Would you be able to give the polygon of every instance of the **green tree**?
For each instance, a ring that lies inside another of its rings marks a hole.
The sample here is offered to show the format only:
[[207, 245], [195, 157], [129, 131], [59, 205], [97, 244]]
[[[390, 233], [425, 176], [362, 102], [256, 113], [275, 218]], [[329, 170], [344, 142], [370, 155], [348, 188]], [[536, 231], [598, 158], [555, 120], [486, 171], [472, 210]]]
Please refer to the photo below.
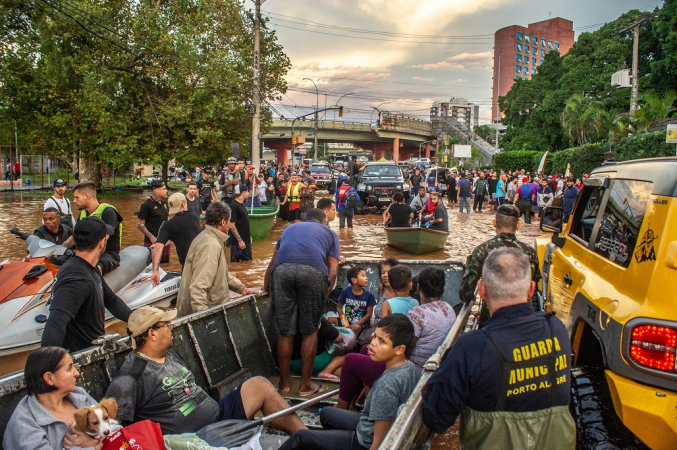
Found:
[[570, 144], [572, 147], [576, 143], [583, 145], [589, 142], [591, 133], [593, 129], [599, 131], [600, 125], [600, 109], [596, 102], [580, 93], [576, 93], [568, 100], [562, 113], [562, 126], [566, 129], [570, 139]]
[[637, 121], [638, 131], [643, 131], [661, 123], [672, 117], [677, 108], [675, 108], [675, 101], [677, 101], [677, 93], [672, 88], [661, 95], [651, 94], [643, 94], [640, 98], [640, 107], [635, 113], [634, 117]]

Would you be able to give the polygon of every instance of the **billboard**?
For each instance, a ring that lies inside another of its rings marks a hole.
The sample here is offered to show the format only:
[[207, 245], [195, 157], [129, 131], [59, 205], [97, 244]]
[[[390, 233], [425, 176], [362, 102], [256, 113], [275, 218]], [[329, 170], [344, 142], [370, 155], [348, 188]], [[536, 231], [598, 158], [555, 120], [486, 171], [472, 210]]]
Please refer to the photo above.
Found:
[[471, 145], [464, 145], [455, 144], [453, 147], [454, 157], [457, 158], [471, 158]]
[[677, 144], [677, 124], [669, 124], [667, 125], [666, 138], [666, 143], [672, 143]]

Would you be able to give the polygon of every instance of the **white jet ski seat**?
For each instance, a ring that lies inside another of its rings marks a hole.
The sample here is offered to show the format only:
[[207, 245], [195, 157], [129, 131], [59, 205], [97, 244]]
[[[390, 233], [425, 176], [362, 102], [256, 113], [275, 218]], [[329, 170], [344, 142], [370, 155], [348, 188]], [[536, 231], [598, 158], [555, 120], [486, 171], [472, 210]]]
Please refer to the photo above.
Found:
[[136, 245], [124, 248], [120, 252], [120, 263], [119, 267], [104, 276], [105, 281], [114, 292], [117, 292], [143, 271], [151, 261], [151, 254], [150, 249], [143, 246]]

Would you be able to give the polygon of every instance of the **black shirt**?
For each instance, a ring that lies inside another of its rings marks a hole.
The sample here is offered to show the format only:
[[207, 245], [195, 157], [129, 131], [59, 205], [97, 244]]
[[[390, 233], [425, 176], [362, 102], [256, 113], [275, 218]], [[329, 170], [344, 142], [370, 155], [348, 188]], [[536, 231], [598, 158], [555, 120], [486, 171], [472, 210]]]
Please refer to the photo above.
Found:
[[199, 193], [199, 198], [206, 203], [206, 205], [210, 204], [212, 200], [211, 192], [216, 187], [213, 181], [206, 180], [202, 179], [202, 180], [197, 181], [196, 185]]
[[441, 201], [435, 209], [434, 214], [434, 220], [443, 219], [443, 222], [431, 224], [430, 229], [435, 230], [447, 232], [449, 231], [448, 226], [448, 215], [444, 205]]
[[49, 301], [50, 305], [50, 312], [41, 341], [41, 346], [61, 346], [72, 352], [92, 346], [92, 341], [105, 334], [104, 324], [106, 308], [116, 317], [126, 323], [131, 312], [129, 308], [109, 287], [103, 279], [98, 270], [81, 257], [75, 256], [64, 264], [57, 273]]
[[192, 200], [188, 199], [186, 195], [187, 209], [188, 211], [193, 212], [199, 217], [202, 213], [202, 209], [200, 200], [199, 196], [197, 196]]
[[[155, 201], [152, 197], [149, 198], [141, 205], [138, 217], [140, 219], [145, 220], [145, 227], [153, 236], [157, 237], [160, 227], [168, 218], [168, 204], [166, 200]], [[150, 239], [144, 235], [144, 242], [150, 243]]]
[[62, 245], [64, 241], [68, 239], [73, 233], [72, 228], [59, 224], [59, 228], [57, 233], [53, 234], [46, 229], [44, 225], [34, 230], [34, 235], [46, 240], [50, 241], [58, 245]]
[[389, 211], [392, 217], [389, 227], [410, 227], [410, 214], [412, 213], [412, 209], [409, 205], [405, 204], [392, 203], [389, 208]]
[[498, 179], [496, 179], [492, 177], [488, 181], [488, 187], [489, 195], [496, 194], [496, 190], [498, 182]]
[[411, 185], [415, 187], [420, 186], [422, 179], [423, 178], [419, 175], [414, 175], [416, 174], [412, 175], [410, 179]]
[[[319, 355], [326, 351], [329, 344], [333, 343], [338, 337], [340, 333], [337, 328], [332, 325], [329, 321], [322, 317], [320, 323], [320, 327], [317, 334], [318, 341], [316, 355]], [[292, 355], [292, 359], [295, 360], [301, 359], [301, 353], [302, 335], [298, 333], [295, 337]]]
[[176, 251], [181, 265], [184, 265], [185, 259], [193, 239], [201, 232], [200, 222], [198, 217], [193, 211], [180, 211], [173, 217], [162, 224], [157, 237], [157, 242], [164, 245], [171, 240], [176, 246]]
[[[101, 219], [107, 224], [111, 226], [114, 230], [114, 234], [108, 238], [105, 252], [119, 254], [120, 250], [120, 242], [121, 238], [120, 231], [120, 224], [123, 220], [119, 213], [113, 207], [105, 207], [101, 214]], [[86, 210], [83, 210], [86, 218], [90, 215]]]
[[[249, 218], [246, 206], [235, 200], [230, 203], [231, 213], [230, 221], [234, 223], [238, 233], [245, 244], [249, 244], [251, 240], [250, 235], [250, 229]], [[229, 241], [234, 246], [237, 242], [234, 237]], [[229, 232], [231, 236], [233, 236], [232, 232]]]

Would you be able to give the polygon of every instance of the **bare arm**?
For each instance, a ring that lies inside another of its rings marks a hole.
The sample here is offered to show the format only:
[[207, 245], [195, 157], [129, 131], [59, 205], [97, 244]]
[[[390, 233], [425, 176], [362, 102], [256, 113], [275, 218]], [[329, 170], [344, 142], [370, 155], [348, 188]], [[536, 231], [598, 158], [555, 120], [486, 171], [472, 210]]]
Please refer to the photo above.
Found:
[[391, 215], [389, 211], [392, 204], [393, 203], [391, 203], [384, 212], [383, 215], [383, 225], [386, 226], [389, 222]]
[[338, 267], [339, 263], [338, 259], [328, 255], [327, 261], [328, 265], [328, 269], [329, 287], [327, 293], [328, 297], [333, 289], [336, 282]]
[[275, 262], [276, 257], [278, 250], [274, 248], [273, 254], [271, 258], [271, 260], [266, 270], [264, 278], [264, 283], [263, 290], [270, 293], [269, 288], [271, 275], [273, 266]]
[[163, 250], [165, 245], [161, 243], [156, 242], [153, 248], [152, 257], [152, 274], [151, 281], [153, 286], [157, 286], [160, 282], [159, 277], [159, 264]]
[[381, 319], [391, 314], [392, 312], [391, 308], [388, 302], [387, 301], [383, 303], [383, 304], [381, 312]]
[[155, 243], [156, 239], [147, 229], [145, 225], [145, 219], [143, 219], [137, 218], [137, 228], [149, 239], [151, 243]]
[[380, 447], [381, 443], [387, 434], [389, 430], [393, 423], [393, 421], [380, 421], [376, 420], [378, 421], [374, 421], [374, 436], [370, 450], [376, 450]]

